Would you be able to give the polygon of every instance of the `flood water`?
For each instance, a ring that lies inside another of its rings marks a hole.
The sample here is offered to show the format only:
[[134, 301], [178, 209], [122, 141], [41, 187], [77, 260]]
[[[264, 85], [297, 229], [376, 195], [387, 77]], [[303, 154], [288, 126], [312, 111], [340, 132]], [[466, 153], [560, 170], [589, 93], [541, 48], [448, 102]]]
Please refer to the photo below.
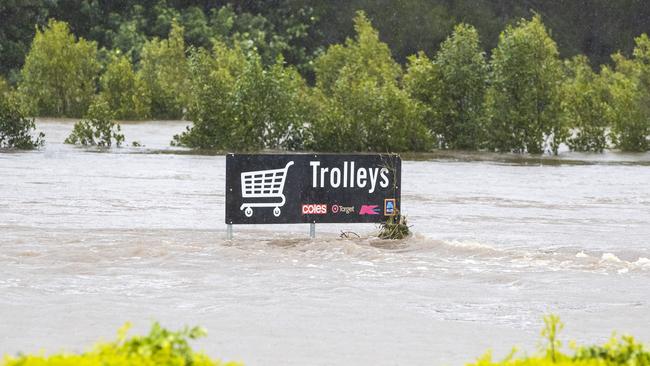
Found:
[[[37, 126], [46, 133], [47, 145], [41, 151], [0, 153], [0, 353], [82, 351], [99, 339], [111, 339], [120, 325], [131, 320], [136, 333], [145, 332], [154, 319], [171, 328], [192, 325], [204, 325], [210, 336], [193, 344], [213, 356], [254, 365], [461, 365], [492, 349], [497, 358], [506, 355], [514, 344], [531, 353], [537, 349], [543, 314], [558, 313], [567, 324], [561, 339], [603, 343], [615, 330], [650, 340], [650, 155], [601, 154], [597, 155], [563, 153], [559, 158], [523, 159], [505, 155], [461, 154], [418, 156], [403, 163], [403, 210], [407, 213], [415, 236], [403, 241], [376, 240], [374, 225], [317, 225], [317, 238], [310, 241], [308, 225], [236, 226], [234, 241], [225, 241], [224, 206], [225, 158], [217, 155], [199, 155], [168, 147], [171, 136], [183, 130], [185, 122], [151, 122], [122, 125], [128, 142], [136, 140], [146, 146], [105, 151], [72, 147], [61, 143], [72, 128], [72, 121], [40, 120]], [[353, 231], [361, 237], [341, 238], [340, 231]]]

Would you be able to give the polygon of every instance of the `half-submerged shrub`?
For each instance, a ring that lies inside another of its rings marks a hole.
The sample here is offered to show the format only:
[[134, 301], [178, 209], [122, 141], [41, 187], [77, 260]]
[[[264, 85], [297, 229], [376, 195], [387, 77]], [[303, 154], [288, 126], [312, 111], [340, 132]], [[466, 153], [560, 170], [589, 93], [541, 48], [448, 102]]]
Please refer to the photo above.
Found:
[[242, 366], [238, 363], [221, 361], [212, 359], [203, 353], [192, 351], [189, 341], [205, 336], [205, 330], [199, 327], [187, 328], [180, 331], [171, 331], [161, 327], [158, 323], [154, 323], [148, 335], [142, 336], [125, 337], [131, 324], [127, 324], [118, 331], [117, 340], [107, 343], [97, 343], [92, 350], [81, 354], [62, 353], [49, 356], [39, 355], [28, 355], [22, 354], [16, 357], [5, 356], [4, 361], [0, 362], [1, 366], [74, 366], [78, 365], [91, 366], [121, 366], [125, 365], [140, 366], [170, 365], [185, 366]]
[[106, 102], [99, 100], [92, 104], [85, 118], [75, 124], [72, 132], [65, 140], [65, 144], [77, 144], [85, 146], [92, 146], [109, 147], [114, 144], [119, 147], [124, 141], [124, 136], [121, 132], [121, 128], [119, 124], [113, 121], [114, 115]]
[[190, 91], [191, 97], [188, 114], [189, 118], [193, 123], [186, 131], [174, 137], [173, 144], [197, 148], [226, 149], [242, 151], [252, 151], [264, 149], [301, 149], [304, 144], [304, 128], [313, 110], [309, 106], [310, 97], [308, 89], [303, 79], [294, 68], [286, 67], [280, 57], [273, 66], [265, 68], [258, 54], [254, 52], [245, 53], [240, 47], [229, 47], [222, 43], [216, 43], [212, 53], [200, 49], [190, 57], [191, 83]]
[[34, 137], [35, 122], [33, 118], [27, 118], [19, 103], [13, 95], [7, 94], [0, 94], [0, 148], [33, 149], [40, 147], [44, 144], [44, 135], [41, 131]]

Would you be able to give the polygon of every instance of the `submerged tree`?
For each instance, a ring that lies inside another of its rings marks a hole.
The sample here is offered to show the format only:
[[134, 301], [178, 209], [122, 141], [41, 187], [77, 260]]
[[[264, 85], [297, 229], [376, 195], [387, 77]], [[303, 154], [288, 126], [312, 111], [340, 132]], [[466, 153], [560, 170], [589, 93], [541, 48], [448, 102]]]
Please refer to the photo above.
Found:
[[472, 26], [460, 24], [455, 27], [453, 34], [442, 43], [440, 50], [432, 62], [424, 53], [409, 58], [409, 66], [404, 85], [411, 95], [426, 105], [428, 109], [427, 124], [436, 136], [440, 147], [452, 149], [477, 149], [481, 141], [481, 125], [482, 109], [487, 81], [487, 67], [484, 54], [480, 47], [478, 33]]
[[77, 40], [66, 23], [54, 20], [50, 20], [46, 28], [37, 30], [30, 50], [26, 57], [25, 64], [22, 70], [22, 80], [18, 89], [24, 96], [31, 112], [37, 115], [62, 116], [80, 116], [85, 113], [95, 93], [95, 85], [99, 70], [99, 64], [97, 60], [97, 47], [95, 42], [89, 42], [81, 38]]
[[582, 56], [577, 56], [565, 62], [567, 76], [562, 89], [562, 108], [567, 126], [573, 129], [571, 136], [567, 140], [568, 146], [575, 151], [587, 151], [602, 152], [608, 145], [607, 86], [603, 79], [593, 71], [586, 57]]
[[315, 61], [316, 85], [327, 95], [331, 94], [338, 80], [343, 79], [341, 74], [352, 75], [359, 79], [366, 78], [374, 79], [379, 85], [394, 84], [402, 73], [400, 65], [393, 60], [389, 46], [380, 41], [377, 32], [363, 12], [358, 12], [354, 20], [356, 36], [354, 39], [347, 38], [345, 43], [332, 45]]
[[630, 60], [618, 54], [613, 57], [615, 62], [615, 71], [605, 67], [603, 74], [609, 85], [609, 107], [608, 114], [612, 130], [612, 139], [616, 147], [624, 151], [632, 151], [641, 152], [650, 150], [650, 142], [649, 138], [650, 132], [650, 39], [644, 34], [636, 39], [637, 46], [634, 51], [634, 58]]
[[544, 153], [546, 142], [555, 154], [560, 144], [564, 139], [566, 131], [562, 121], [560, 99], [561, 93], [562, 71], [556, 44], [548, 34], [539, 16], [535, 15], [531, 21], [520, 20], [515, 27], [510, 26], [500, 35], [498, 47], [493, 51], [491, 63], [491, 84], [486, 95], [487, 121], [486, 131], [488, 147], [492, 150], [535, 153]]
[[182, 118], [187, 104], [187, 94], [189, 75], [184, 38], [184, 29], [174, 21], [168, 39], [162, 39], [155, 38], [144, 45], [142, 50], [140, 66], [137, 77], [142, 81], [147, 94], [145, 98], [149, 98], [151, 102], [151, 116], [155, 118], [174, 119]]
[[14, 96], [0, 93], [0, 148], [33, 149], [40, 147], [44, 144], [44, 134], [41, 132], [34, 137], [35, 122], [33, 118], [27, 118], [19, 103]]
[[316, 60], [316, 79], [317, 91], [323, 107], [311, 129], [313, 137], [312, 149], [324, 151], [387, 151], [426, 150], [430, 145], [430, 133], [423, 123], [424, 109], [422, 105], [411, 98], [398, 84], [402, 68], [393, 60], [387, 45], [379, 40], [377, 32], [361, 11], [355, 19], [356, 38], [346, 40], [345, 45], [336, 45], [329, 48], [326, 53]]
[[118, 148], [124, 141], [124, 135], [122, 134], [120, 125], [113, 121], [114, 115], [106, 101], [96, 100], [90, 107], [88, 112], [85, 118], [75, 124], [71, 133], [64, 142], [67, 144], [77, 144], [85, 146], [111, 147], [114, 143]]

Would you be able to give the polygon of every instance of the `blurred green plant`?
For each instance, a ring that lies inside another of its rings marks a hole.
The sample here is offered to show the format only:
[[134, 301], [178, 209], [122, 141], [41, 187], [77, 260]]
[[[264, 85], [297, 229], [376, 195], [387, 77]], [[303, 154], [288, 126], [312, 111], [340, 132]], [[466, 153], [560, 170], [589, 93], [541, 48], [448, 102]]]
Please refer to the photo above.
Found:
[[121, 126], [113, 121], [114, 115], [106, 101], [96, 100], [90, 107], [88, 112], [85, 118], [75, 124], [71, 133], [64, 142], [67, 144], [76, 144], [84, 146], [88, 146], [111, 147], [114, 143], [118, 148], [124, 141], [124, 136], [121, 132]]
[[5, 148], [26, 149], [26, 150], [38, 148], [44, 144], [44, 134], [40, 131], [34, 138], [35, 122], [33, 118], [27, 118], [21, 107], [20, 103], [15, 96], [9, 93], [0, 93], [0, 148]]
[[609, 342], [602, 346], [582, 346], [572, 344], [573, 354], [568, 354], [561, 352], [561, 344], [558, 337], [564, 326], [557, 315], [552, 314], [544, 317], [544, 327], [541, 333], [545, 343], [542, 349], [542, 354], [538, 355], [516, 357], [517, 353], [516, 348], [505, 358], [501, 361], [493, 361], [490, 351], [473, 363], [469, 363], [468, 366], [646, 366], [650, 365], [650, 350], [630, 336], [623, 336], [619, 338], [614, 335]]
[[11, 89], [7, 81], [1, 76], [0, 77], [0, 98], [11, 91]]
[[105, 343], [97, 343], [92, 350], [79, 354], [61, 353], [49, 356], [21, 354], [15, 357], [5, 356], [0, 365], [5, 366], [119, 366], [129, 365], [138, 366], [174, 365], [179, 366], [241, 366], [241, 364], [233, 362], [223, 362], [211, 359], [203, 353], [193, 351], [189, 343], [190, 341], [203, 337], [208, 333], [201, 327], [185, 328], [179, 331], [171, 331], [161, 327], [158, 323], [154, 323], [147, 336], [133, 336], [127, 339], [127, 333], [131, 325], [127, 322], [118, 332], [116, 341]]

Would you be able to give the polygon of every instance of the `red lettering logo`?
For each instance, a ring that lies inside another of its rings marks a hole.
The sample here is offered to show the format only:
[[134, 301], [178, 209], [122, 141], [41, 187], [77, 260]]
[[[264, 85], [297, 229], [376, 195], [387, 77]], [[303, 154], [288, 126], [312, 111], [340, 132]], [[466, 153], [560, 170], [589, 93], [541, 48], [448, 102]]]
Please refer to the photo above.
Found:
[[303, 204], [302, 207], [302, 214], [305, 215], [310, 215], [314, 214], [321, 215], [327, 214], [327, 204]]

